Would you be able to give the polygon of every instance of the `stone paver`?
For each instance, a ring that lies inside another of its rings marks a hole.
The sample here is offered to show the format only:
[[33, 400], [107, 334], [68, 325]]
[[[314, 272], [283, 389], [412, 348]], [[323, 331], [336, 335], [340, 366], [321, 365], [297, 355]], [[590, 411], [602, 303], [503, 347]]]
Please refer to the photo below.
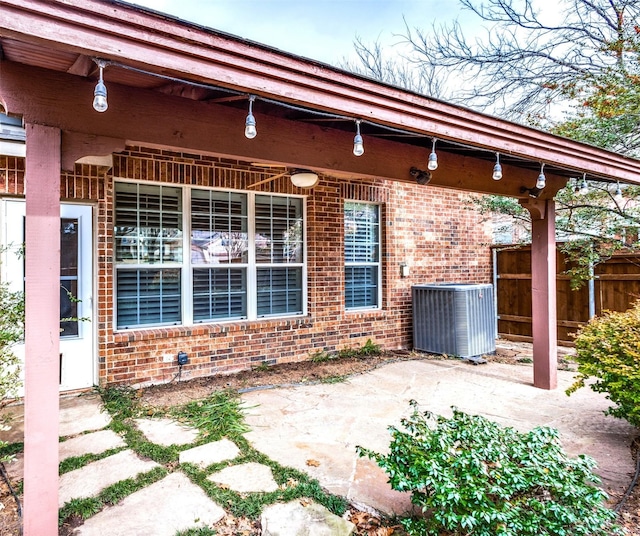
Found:
[[[99, 396], [91, 393], [78, 396], [60, 397], [59, 426], [59, 433], [61, 437], [74, 435], [89, 431], [99, 430], [110, 424], [111, 418], [107, 412], [102, 411], [102, 404]], [[12, 414], [11, 429], [6, 431], [0, 431], [0, 440], [11, 442], [22, 442], [24, 435], [24, 404], [16, 404], [3, 409], [2, 414]]]
[[352, 534], [355, 528], [353, 524], [333, 514], [323, 506], [313, 502], [308, 505], [302, 505], [299, 500], [284, 504], [279, 503], [266, 507], [263, 511], [261, 518], [262, 536], [348, 536]]
[[225, 514], [223, 509], [207, 497], [203, 490], [194, 484], [183, 473], [175, 472], [155, 483], [127, 497], [117, 504], [109, 507], [87, 520], [77, 531], [77, 536], [143, 536], [174, 536], [176, 532], [198, 527], [211, 526], [223, 518]]
[[198, 437], [198, 430], [194, 428], [187, 426], [170, 419], [136, 419], [135, 422], [138, 428], [150, 442], [163, 446], [180, 445], [191, 443]]
[[[245, 436], [255, 448], [281, 464], [301, 470], [315, 478], [329, 491], [388, 514], [402, 514], [410, 506], [407, 499], [391, 490], [385, 474], [376, 466], [357, 457], [355, 446], [359, 445], [380, 452], [387, 452], [390, 439], [388, 425], [397, 425], [410, 411], [409, 400], [415, 399], [422, 409], [446, 416], [451, 416], [451, 405], [471, 414], [479, 414], [522, 431], [541, 425], [557, 428], [564, 447], [570, 455], [587, 454], [596, 459], [605, 490], [619, 492], [628, 486], [634, 467], [629, 451], [630, 442], [637, 433], [627, 422], [604, 415], [603, 411], [610, 405], [604, 395], [583, 388], [569, 397], [563, 392], [573, 382], [574, 372], [559, 370], [559, 387], [551, 392], [531, 386], [531, 367], [496, 363], [474, 366], [459, 360], [429, 361], [407, 361], [386, 365], [374, 371], [354, 377], [343, 383], [254, 391], [241, 395], [247, 409], [247, 423], [251, 430]], [[308, 465], [310, 458], [318, 463]]]
[[148, 460], [141, 460], [132, 450], [125, 450], [109, 457], [90, 463], [83, 467], [61, 475], [59, 481], [59, 506], [62, 507], [65, 503], [74, 498], [84, 498], [96, 496], [104, 489], [122, 480], [133, 478], [141, 473], [147, 472], [160, 465], [155, 462]]
[[220, 471], [209, 476], [208, 480], [216, 483], [225, 485], [237, 492], [241, 493], [272, 492], [278, 490], [278, 485], [274, 479], [273, 474], [270, 467], [254, 462], [242, 464], [228, 467]]
[[59, 445], [59, 457], [60, 461], [70, 457], [81, 456], [88, 454], [100, 454], [108, 450], [126, 446], [124, 440], [117, 434], [110, 430], [99, 431], [77, 436], [62, 442]]
[[181, 452], [179, 458], [179, 463], [191, 463], [201, 468], [204, 468], [212, 464], [236, 458], [240, 453], [238, 447], [231, 441], [225, 438], [221, 440], [204, 444]]

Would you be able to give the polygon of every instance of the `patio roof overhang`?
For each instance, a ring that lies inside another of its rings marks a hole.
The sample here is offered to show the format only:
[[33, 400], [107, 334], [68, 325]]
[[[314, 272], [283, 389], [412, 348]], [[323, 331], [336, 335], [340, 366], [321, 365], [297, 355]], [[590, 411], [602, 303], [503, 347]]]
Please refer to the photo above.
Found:
[[[640, 161], [439, 101], [242, 39], [114, 0], [74, 0], [58, 2], [39, 0], [0, 0], [0, 44], [2, 48], [0, 99], [7, 113], [63, 129], [63, 166], [79, 155], [77, 144], [87, 151], [88, 145], [81, 135], [180, 148], [350, 176], [375, 177], [411, 181], [410, 167], [425, 169], [432, 138], [437, 138], [439, 165], [429, 185], [525, 198], [524, 188], [533, 187], [542, 162], [549, 182], [540, 198], [551, 197], [572, 177], [582, 176], [640, 184]], [[109, 95], [109, 111], [100, 115], [90, 107], [98, 69], [92, 58], [102, 58], [111, 63], [104, 72]], [[258, 96], [253, 110], [258, 122], [259, 137], [249, 141], [242, 135], [249, 94]], [[360, 159], [351, 153], [356, 118], [361, 120], [366, 152]], [[500, 153], [505, 179], [494, 182], [491, 177], [496, 152]], [[52, 95], [56, 96], [56, 106], [51, 106]]]
[[[26, 274], [26, 301], [25, 448], [25, 536], [57, 535], [57, 431], [59, 348], [59, 248], [60, 168], [69, 169], [84, 156], [105, 156], [129, 143], [168, 147], [243, 160], [314, 169], [340, 177], [374, 177], [411, 182], [410, 167], [425, 168], [433, 137], [438, 139], [439, 166], [428, 185], [518, 197], [533, 215], [532, 292], [535, 387], [556, 388], [554, 194], [571, 178], [587, 173], [590, 178], [640, 184], [640, 161], [446, 103], [235, 37], [115, 0], [0, 0], [0, 104], [6, 113], [22, 118], [26, 129]], [[98, 72], [94, 57], [110, 62], [105, 72], [110, 109], [101, 115], [91, 105]], [[243, 133], [249, 95], [257, 95], [254, 111], [258, 124], [258, 138], [247, 141]], [[548, 184], [537, 200], [530, 199], [525, 189], [533, 186], [543, 162]], [[366, 152], [360, 158], [351, 154], [356, 120], [361, 120]], [[495, 153], [499, 152], [505, 176], [500, 182], [491, 179]]]

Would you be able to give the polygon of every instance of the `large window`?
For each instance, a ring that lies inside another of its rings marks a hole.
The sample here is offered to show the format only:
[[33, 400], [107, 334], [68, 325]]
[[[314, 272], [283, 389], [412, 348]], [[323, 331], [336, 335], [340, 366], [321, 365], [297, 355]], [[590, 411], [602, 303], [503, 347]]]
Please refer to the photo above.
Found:
[[357, 202], [346, 202], [344, 208], [345, 279], [345, 305], [347, 309], [363, 309], [380, 307], [381, 292], [380, 283], [380, 229], [379, 206], [374, 204]]
[[[300, 314], [304, 312], [304, 285], [303, 202], [301, 198], [190, 188], [171, 187], [128, 183], [116, 183], [115, 219], [116, 261], [116, 325], [118, 329], [156, 325], [185, 324]], [[182, 255], [185, 248], [190, 250], [189, 255]]]

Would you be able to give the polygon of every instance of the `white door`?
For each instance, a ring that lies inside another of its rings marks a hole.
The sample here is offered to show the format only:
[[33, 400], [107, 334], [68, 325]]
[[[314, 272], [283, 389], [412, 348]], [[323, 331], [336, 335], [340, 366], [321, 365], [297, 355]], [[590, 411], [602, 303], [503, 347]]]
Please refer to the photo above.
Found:
[[[94, 347], [93, 304], [93, 254], [92, 207], [86, 205], [62, 204], [61, 209], [60, 231], [61, 261], [60, 286], [60, 373], [59, 382], [61, 391], [65, 391], [90, 387], [96, 383], [96, 363]], [[9, 282], [13, 290], [24, 290], [24, 260], [21, 254], [24, 242], [25, 214], [25, 202], [20, 200], [5, 200], [3, 209], [3, 242], [7, 248], [3, 256], [2, 269], [2, 280]], [[24, 357], [24, 345], [16, 347], [16, 353]]]

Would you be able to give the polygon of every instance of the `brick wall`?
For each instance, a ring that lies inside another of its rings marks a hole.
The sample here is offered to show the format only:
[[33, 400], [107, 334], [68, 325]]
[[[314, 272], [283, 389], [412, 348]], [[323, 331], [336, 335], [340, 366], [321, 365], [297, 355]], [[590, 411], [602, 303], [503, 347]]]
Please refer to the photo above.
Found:
[[[311, 190], [298, 189], [285, 177], [253, 186], [282, 171], [255, 167], [233, 160], [130, 146], [127, 151], [114, 155], [114, 166], [110, 170], [79, 164], [73, 173], [64, 172], [61, 177], [61, 198], [92, 202], [96, 212], [97, 327], [100, 380], [102, 384], [161, 382], [172, 380], [177, 371], [175, 357], [180, 350], [189, 353], [189, 364], [184, 367], [182, 377], [189, 378], [246, 369], [260, 364], [304, 360], [317, 349], [335, 350], [362, 345], [370, 338], [387, 349], [411, 348], [411, 285], [447, 281], [484, 283], [491, 282], [490, 230], [477, 213], [467, 207], [468, 193], [413, 184], [379, 180], [358, 181], [322, 176], [318, 185]], [[307, 195], [308, 313], [305, 317], [132, 330], [115, 332], [113, 317], [113, 177], [159, 182], [269, 192]], [[342, 208], [344, 200], [377, 202], [381, 205], [383, 244], [383, 300], [381, 310], [362, 312], [344, 311]], [[21, 195], [23, 191], [24, 162], [20, 159], [0, 157], [0, 194]], [[409, 265], [410, 277], [400, 278], [400, 264]]]

